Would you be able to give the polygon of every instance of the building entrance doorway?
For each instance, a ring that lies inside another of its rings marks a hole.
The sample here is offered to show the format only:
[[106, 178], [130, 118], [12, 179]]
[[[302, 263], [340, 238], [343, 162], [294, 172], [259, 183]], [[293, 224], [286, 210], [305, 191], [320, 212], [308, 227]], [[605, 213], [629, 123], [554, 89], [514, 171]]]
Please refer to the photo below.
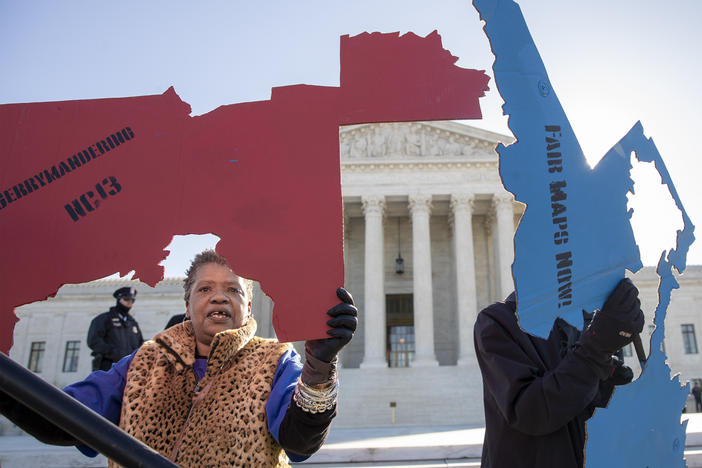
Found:
[[411, 361], [413, 360], [415, 352], [415, 343], [413, 313], [413, 294], [395, 294], [393, 295], [386, 295], [387, 357], [389, 367], [409, 367]]

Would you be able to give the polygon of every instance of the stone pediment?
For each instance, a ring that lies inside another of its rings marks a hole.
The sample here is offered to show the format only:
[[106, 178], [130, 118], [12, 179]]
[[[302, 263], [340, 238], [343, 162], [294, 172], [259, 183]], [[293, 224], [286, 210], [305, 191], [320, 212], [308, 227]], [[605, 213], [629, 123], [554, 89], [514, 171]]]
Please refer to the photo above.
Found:
[[453, 122], [395, 122], [357, 125], [342, 127], [340, 131], [340, 155], [342, 161], [349, 162], [356, 160], [390, 159], [394, 160], [405, 159], [478, 160], [497, 160], [495, 148], [499, 141], [509, 144], [512, 138]]

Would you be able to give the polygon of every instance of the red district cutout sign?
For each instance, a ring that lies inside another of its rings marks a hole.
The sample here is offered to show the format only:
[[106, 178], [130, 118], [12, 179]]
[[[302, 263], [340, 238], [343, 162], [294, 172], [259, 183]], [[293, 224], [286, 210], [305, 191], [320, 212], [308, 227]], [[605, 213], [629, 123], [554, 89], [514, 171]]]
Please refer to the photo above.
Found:
[[275, 303], [274, 327], [281, 342], [326, 337], [325, 311], [338, 302], [334, 292], [344, 281], [339, 146], [339, 126], [367, 122], [481, 118], [478, 98], [484, 95], [489, 78], [483, 72], [456, 67], [456, 58], [442, 47], [440, 37], [435, 31], [424, 38], [408, 33], [403, 35], [375, 33], [341, 37], [341, 87], [299, 85], [273, 88], [271, 100], [222, 106], [202, 116], [190, 117], [190, 108], [171, 88], [161, 95], [126, 98], [0, 105], [0, 205], [2, 264], [0, 268], [0, 349], [7, 354], [11, 346], [16, 307], [52, 296], [62, 284], [84, 282], [133, 269], [140, 280], [154, 286], [163, 276], [162, 261], [173, 235], [212, 233], [222, 238], [215, 249], [227, 258], [236, 274], [258, 280]]

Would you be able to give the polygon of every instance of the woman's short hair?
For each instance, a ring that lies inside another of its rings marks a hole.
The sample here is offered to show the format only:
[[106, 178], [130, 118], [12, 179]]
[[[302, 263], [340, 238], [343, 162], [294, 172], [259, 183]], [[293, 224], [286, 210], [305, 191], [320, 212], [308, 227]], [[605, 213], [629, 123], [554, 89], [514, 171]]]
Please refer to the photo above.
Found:
[[[226, 259], [213, 250], [209, 249], [196, 255], [192, 261], [190, 266], [186, 271], [186, 277], [183, 284], [185, 301], [188, 302], [190, 295], [190, 291], [193, 285], [197, 271], [202, 266], [206, 264], [213, 263], [224, 266], [231, 269]], [[246, 288], [249, 301], [253, 300], [253, 283], [251, 280], [241, 277], [244, 282]]]

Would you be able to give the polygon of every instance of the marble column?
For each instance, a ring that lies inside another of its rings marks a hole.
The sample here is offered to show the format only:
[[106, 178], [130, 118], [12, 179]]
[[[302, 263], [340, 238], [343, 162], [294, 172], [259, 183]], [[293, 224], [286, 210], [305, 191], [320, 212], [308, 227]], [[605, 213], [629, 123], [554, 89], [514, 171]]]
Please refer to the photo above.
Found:
[[[348, 241], [349, 241], [350, 221], [345, 205], [343, 205], [343, 223], [342, 227], [343, 237], [343, 249], [344, 263], [344, 267], [345, 275], [348, 271], [348, 258], [347, 260], [349, 250]], [[345, 276], [344, 280], [345, 284], [347, 279]]]
[[496, 237], [497, 259], [498, 291], [500, 300], [506, 298], [514, 289], [514, 285], [511, 268], [514, 258], [514, 220], [513, 197], [509, 194], [495, 194], [494, 200], [497, 229]]
[[[344, 204], [343, 207], [343, 245], [344, 267], [344, 287], [348, 287], [348, 278], [349, 270], [348, 263], [350, 228], [350, 219]], [[338, 355], [337, 368], [340, 369], [343, 367], [343, 362], [345, 358], [345, 353], [343, 348]]]
[[477, 315], [477, 298], [473, 239], [472, 216], [474, 195], [469, 193], [451, 195], [451, 207], [453, 218], [453, 230], [456, 274], [457, 316], [459, 347], [458, 365], [472, 365], [476, 364], [473, 337], [473, 328]]
[[488, 302], [494, 302], [500, 300], [502, 300], [496, 292], [498, 280], [495, 265], [497, 256], [494, 238], [494, 231], [493, 226], [495, 223], [495, 216], [493, 211], [489, 211], [483, 219], [483, 227], [486, 241], [485, 243], [487, 263], [487, 282]]
[[386, 348], [386, 319], [384, 281], [384, 238], [383, 231], [384, 197], [380, 196], [362, 197], [365, 220], [365, 246], [364, 289], [365, 298], [364, 305], [364, 356], [360, 368], [380, 368], [387, 367]]
[[434, 349], [432, 266], [431, 261], [430, 223], [431, 195], [419, 194], [410, 196], [409, 203], [412, 223], [413, 245], [412, 249], [413, 255], [413, 298], [415, 345], [415, 357], [411, 364], [412, 367], [419, 367], [438, 366]]

